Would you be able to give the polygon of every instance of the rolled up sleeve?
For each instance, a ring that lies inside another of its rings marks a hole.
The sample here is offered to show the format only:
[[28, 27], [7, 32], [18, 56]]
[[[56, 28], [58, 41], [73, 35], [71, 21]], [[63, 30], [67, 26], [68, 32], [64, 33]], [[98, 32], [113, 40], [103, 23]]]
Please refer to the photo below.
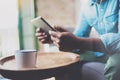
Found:
[[106, 50], [108, 53], [106, 54], [111, 54], [120, 53], [120, 34], [116, 33], [107, 33], [109, 34], [102, 35], [100, 38], [102, 41], [104, 45]]

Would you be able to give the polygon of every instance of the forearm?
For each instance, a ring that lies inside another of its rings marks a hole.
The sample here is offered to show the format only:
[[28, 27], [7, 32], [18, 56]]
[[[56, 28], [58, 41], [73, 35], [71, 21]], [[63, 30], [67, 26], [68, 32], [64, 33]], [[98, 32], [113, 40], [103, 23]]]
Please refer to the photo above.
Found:
[[76, 48], [77, 46], [77, 50], [78, 48], [84, 50], [97, 51], [102, 52], [106, 52], [105, 49], [105, 47], [101, 40], [98, 38], [78, 38], [78, 42]]

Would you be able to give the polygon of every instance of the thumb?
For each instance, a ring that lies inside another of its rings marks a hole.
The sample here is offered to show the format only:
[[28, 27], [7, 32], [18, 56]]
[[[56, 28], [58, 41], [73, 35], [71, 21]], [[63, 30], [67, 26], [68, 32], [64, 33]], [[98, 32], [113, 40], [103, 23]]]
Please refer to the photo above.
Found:
[[51, 31], [49, 31], [49, 34], [54, 37], [59, 37], [59, 32]]
[[55, 29], [60, 32], [69, 32], [67, 30], [59, 26], [54, 26]]

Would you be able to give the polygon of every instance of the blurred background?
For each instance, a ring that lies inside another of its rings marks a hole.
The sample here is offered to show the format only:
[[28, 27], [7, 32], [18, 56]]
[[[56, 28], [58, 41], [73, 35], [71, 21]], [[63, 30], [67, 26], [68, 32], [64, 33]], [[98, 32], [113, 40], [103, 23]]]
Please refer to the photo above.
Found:
[[77, 23], [78, 16], [80, 7], [80, 0], [0, 0], [0, 56], [4, 56], [14, 54], [15, 49], [16, 50], [27, 49], [34, 49], [43, 51], [44, 50], [49, 50], [50, 47], [47, 43], [45, 46], [38, 42], [37, 38], [35, 36], [35, 29], [36, 29], [30, 22], [30, 20], [38, 16], [42, 16], [47, 20], [50, 25], [59, 25], [63, 26], [68, 29], [71, 30], [73, 30], [75, 27]]

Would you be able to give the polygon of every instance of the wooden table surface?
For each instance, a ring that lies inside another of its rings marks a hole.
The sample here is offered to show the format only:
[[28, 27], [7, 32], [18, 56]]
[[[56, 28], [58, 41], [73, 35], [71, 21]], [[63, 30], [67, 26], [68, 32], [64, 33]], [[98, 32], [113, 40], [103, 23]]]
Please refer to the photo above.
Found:
[[77, 54], [72, 53], [68, 52], [38, 52], [37, 55], [36, 67], [34, 68], [30, 68], [18, 69], [16, 66], [15, 58], [14, 55], [6, 57], [1, 58], [0, 61], [0, 74], [5, 77], [8, 78], [16, 80], [24, 80], [22, 79], [29, 80], [34, 80], [39, 79], [37, 80], [44, 79], [52, 77], [54, 77], [57, 79], [55, 80], [60, 80], [62, 76], [64, 79], [61, 80], [70, 80], [66, 78], [64, 78], [64, 75], [71, 73], [74, 73], [72, 72], [76, 71], [78, 63], [80, 60], [80, 56]]

